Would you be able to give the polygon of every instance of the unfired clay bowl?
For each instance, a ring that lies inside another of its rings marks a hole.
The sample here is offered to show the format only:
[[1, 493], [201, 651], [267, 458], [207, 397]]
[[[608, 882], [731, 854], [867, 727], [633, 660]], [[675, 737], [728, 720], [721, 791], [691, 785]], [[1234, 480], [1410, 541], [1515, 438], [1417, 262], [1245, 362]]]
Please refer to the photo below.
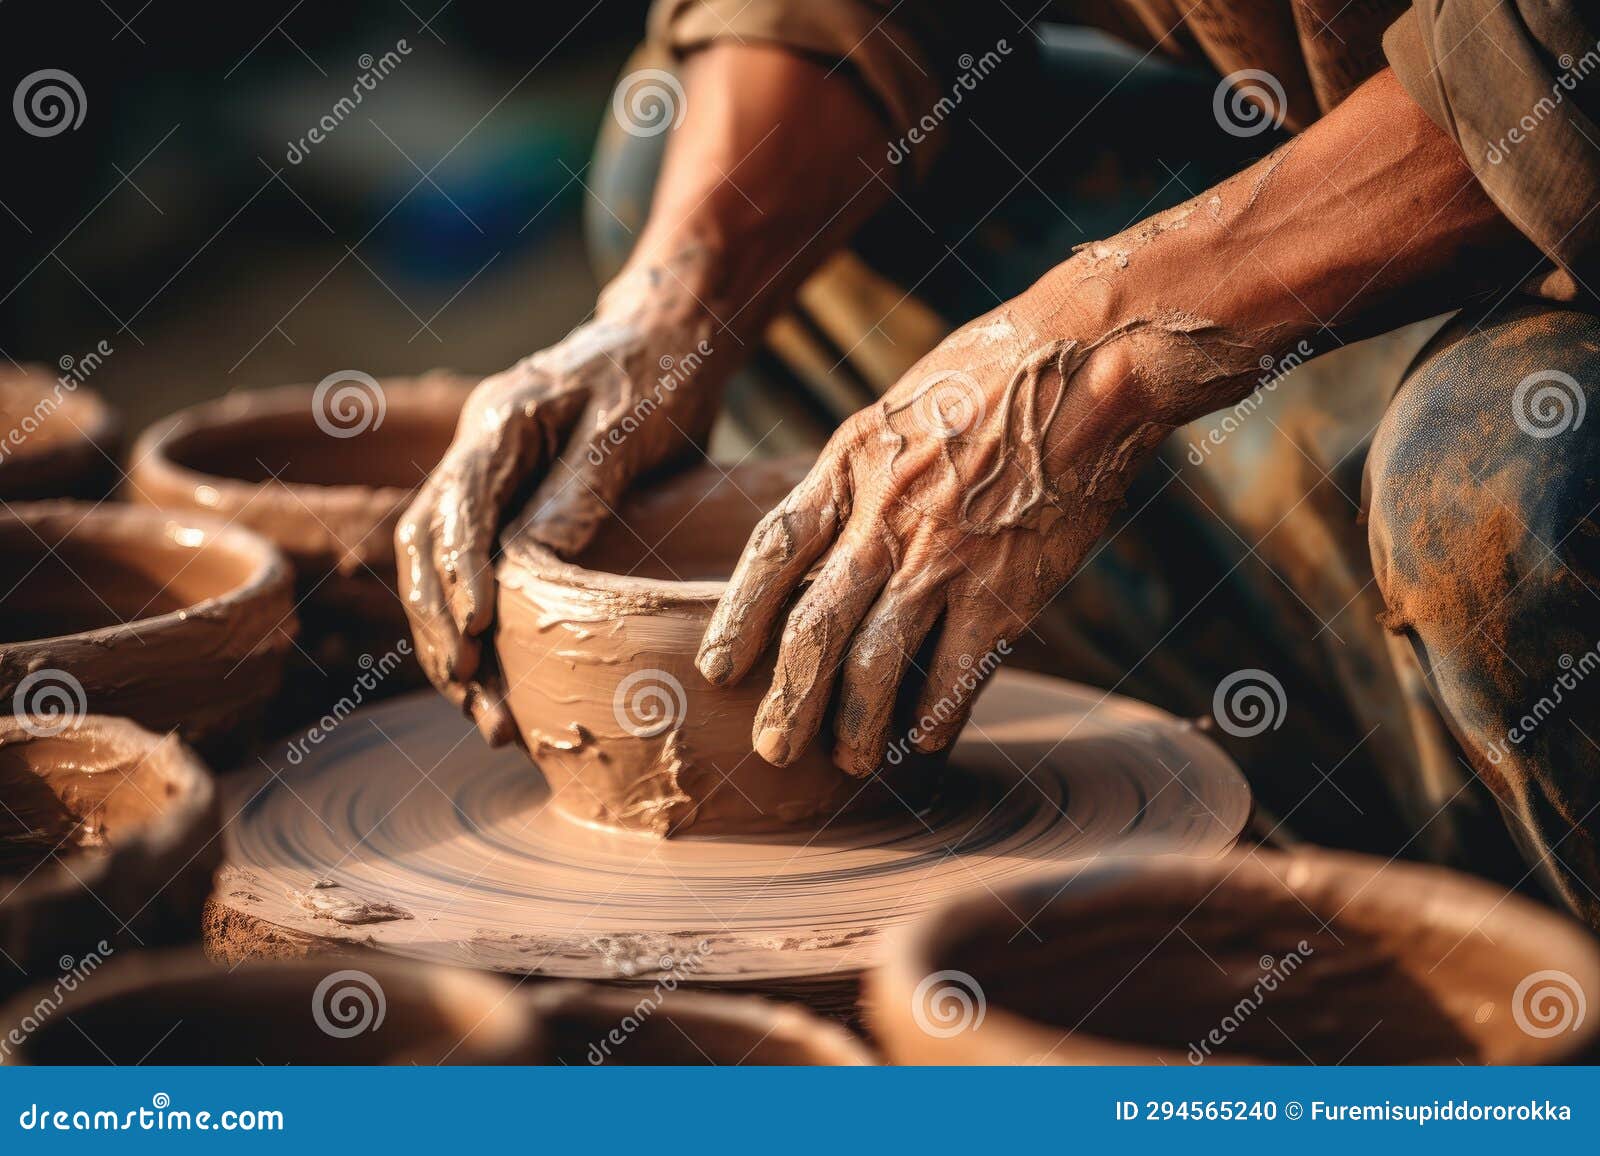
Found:
[[[95, 971], [5, 1059], [12, 1064], [274, 1065], [477, 1064], [528, 1063], [540, 1052], [533, 1021], [506, 981], [483, 973], [422, 964], [365, 959], [352, 969], [332, 960], [244, 965], [232, 970], [217, 968], [196, 951], [131, 954]], [[20, 1024], [32, 1016], [39, 996], [49, 994], [49, 986], [22, 994], [0, 1012], [0, 1024]]]
[[69, 389], [47, 367], [25, 366], [20, 370], [0, 371], [0, 500], [11, 501], [48, 498], [100, 499], [109, 491], [119, 447], [120, 427], [114, 413], [96, 393], [80, 383]]
[[[210, 512], [268, 537], [290, 558], [296, 573], [303, 648], [311, 659], [301, 677], [327, 680], [347, 690], [350, 669], [366, 654], [375, 660], [411, 637], [395, 587], [394, 529], [399, 517], [451, 441], [460, 410], [475, 380], [439, 371], [416, 378], [381, 380], [382, 407], [358, 384], [322, 394], [309, 385], [240, 392], [182, 410], [145, 430], [134, 445], [127, 489], [130, 500], [162, 507]], [[408, 660], [402, 674], [384, 679], [390, 691], [421, 684], [420, 670]]]
[[546, 1050], [534, 1063], [574, 1065], [858, 1066], [875, 1063], [867, 1049], [846, 1030], [796, 1007], [756, 997], [645, 988], [630, 989], [571, 982], [528, 985], [528, 998], [540, 1025], [539, 1037]]
[[791, 460], [742, 464], [726, 472], [706, 463], [636, 489], [581, 556], [565, 562], [524, 535], [507, 535], [498, 572], [497, 655], [509, 689], [509, 706], [528, 750], [550, 782], [554, 806], [578, 821], [662, 835], [754, 834], [819, 825], [846, 810], [862, 816], [925, 799], [937, 781], [928, 760], [907, 759], [883, 776], [858, 780], [831, 763], [831, 719], [825, 721], [819, 737], [792, 766], [776, 769], [753, 752], [752, 728], [756, 711], [771, 681], [773, 651], [735, 688], [711, 687], [694, 667], [697, 650], [725, 582], [756, 523], [805, 475], [806, 463]]
[[9, 965], [0, 970], [0, 991], [56, 977], [94, 954], [102, 958], [140, 944], [169, 943], [198, 936], [200, 911], [222, 855], [219, 809], [208, 770], [175, 736], [159, 737], [126, 720], [89, 715], [49, 736], [40, 721], [13, 716], [0, 719], [0, 947], [26, 974]]
[[870, 985], [872, 1027], [895, 1062], [939, 1064], [1198, 1064], [1202, 1063], [1541, 1064], [1573, 1060], [1592, 1049], [1600, 1028], [1600, 946], [1576, 923], [1546, 907], [1448, 870], [1340, 853], [1251, 851], [1211, 860], [1170, 857], [1111, 859], [955, 900], [896, 932]]
[[237, 757], [259, 732], [267, 703], [278, 687], [295, 625], [290, 570], [280, 553], [258, 535], [207, 518], [111, 503], [17, 503], [0, 512], [0, 695], [15, 713], [106, 714], [128, 717], [157, 732], [176, 730], [203, 754], [217, 759]]

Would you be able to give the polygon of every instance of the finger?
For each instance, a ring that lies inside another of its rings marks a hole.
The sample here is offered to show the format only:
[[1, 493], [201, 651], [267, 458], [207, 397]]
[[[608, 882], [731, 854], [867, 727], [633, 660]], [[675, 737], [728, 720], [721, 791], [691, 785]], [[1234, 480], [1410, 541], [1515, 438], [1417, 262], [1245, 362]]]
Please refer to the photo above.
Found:
[[709, 624], [695, 664], [702, 675], [715, 685], [730, 685], [745, 677], [766, 649], [780, 611], [815, 561], [832, 545], [849, 512], [848, 482], [843, 465], [824, 460], [755, 528]]
[[470, 676], [477, 664], [477, 643], [460, 635], [447, 606], [434, 565], [435, 550], [428, 527], [433, 520], [434, 501], [430, 490], [425, 490], [408, 510], [396, 527], [397, 582], [402, 603], [416, 643], [418, 661], [430, 681], [443, 692], [459, 691], [459, 680]]
[[506, 745], [518, 736], [517, 728], [505, 703], [506, 693], [503, 679], [497, 665], [490, 655], [486, 655], [476, 678], [466, 685], [463, 706], [490, 747], [497, 748]]
[[794, 761], [816, 735], [830, 701], [833, 682], [856, 627], [876, 599], [890, 572], [888, 552], [873, 543], [862, 549], [837, 549], [788, 616], [771, 685], [757, 712], [753, 732], [754, 749], [769, 763], [782, 767]]
[[881, 765], [893, 720], [898, 691], [910, 664], [943, 609], [943, 599], [923, 582], [907, 579], [904, 570], [893, 577], [866, 617], [843, 663], [839, 704], [835, 721], [836, 744], [832, 759], [839, 768], [855, 776], [867, 776]]
[[932, 753], [948, 747], [964, 728], [980, 690], [1011, 650], [1010, 642], [1024, 626], [1017, 616], [999, 605], [999, 599], [986, 593], [976, 598], [951, 597], [946, 613], [946, 623], [931, 658], [926, 681], [918, 697], [912, 728], [912, 744], [922, 753]]
[[512, 465], [509, 454], [497, 446], [465, 450], [444, 470], [435, 509], [436, 543], [434, 562], [457, 630], [464, 636], [482, 635], [492, 619], [494, 583], [492, 552], [503, 502], [501, 495], [511, 484], [503, 475]]
[[[633, 468], [618, 444], [608, 439], [602, 429], [591, 438], [574, 439], [552, 467], [527, 507], [527, 530], [535, 539], [562, 557], [571, 558], [587, 547], [603, 522], [611, 516], [633, 476]], [[579, 425], [579, 429], [596, 429], [601, 415], [592, 410]]]

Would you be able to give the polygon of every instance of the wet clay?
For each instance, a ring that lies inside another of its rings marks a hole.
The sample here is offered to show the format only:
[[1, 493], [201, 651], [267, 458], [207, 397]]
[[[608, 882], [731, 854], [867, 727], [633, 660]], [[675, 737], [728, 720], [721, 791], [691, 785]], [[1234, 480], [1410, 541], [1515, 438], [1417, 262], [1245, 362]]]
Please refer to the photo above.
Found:
[[[1595, 1045], [1600, 1023], [1567, 1013], [1600, 999], [1600, 948], [1576, 923], [1545, 907], [1444, 869], [1338, 853], [1254, 851], [1206, 861], [1166, 857], [1108, 860], [958, 899], [896, 933], [872, 982], [870, 1013], [879, 1037], [896, 1062], [948, 1064], [1197, 1064], [1201, 1063], [1540, 1064], [1574, 1059]], [[926, 983], [935, 973], [964, 973], [961, 990]]]
[[159, 737], [126, 720], [90, 715], [52, 736], [29, 733], [41, 723], [12, 716], [0, 720], [0, 949], [23, 970], [7, 966], [0, 974], [0, 991], [59, 974], [63, 959], [82, 960], [90, 953], [191, 938], [198, 933], [201, 907], [222, 854], [218, 805], [210, 775], [196, 757], [173, 736]]
[[[5, 1061], [14, 1064], [278, 1065], [287, 1064], [514, 1064], [531, 1062], [540, 1053], [534, 1020], [506, 982], [490, 976], [397, 961], [362, 961], [359, 971], [340, 972], [323, 962], [248, 965], [231, 972], [217, 967], [193, 951], [132, 954], [112, 961], [60, 1000], [60, 1005]], [[0, 1022], [16, 1024], [31, 1016], [38, 1000], [52, 994], [49, 982], [0, 1009]]]
[[[365, 654], [376, 660], [410, 635], [395, 591], [394, 527], [400, 513], [444, 452], [473, 379], [437, 371], [420, 377], [380, 380], [381, 398], [353, 382], [344, 402], [309, 385], [240, 392], [182, 410], [145, 430], [135, 442], [126, 490], [130, 500], [160, 507], [208, 512], [262, 534], [285, 552], [294, 567], [305, 654], [296, 678], [333, 684], [341, 694], [351, 682], [350, 670]], [[389, 689], [420, 685], [414, 663], [407, 661], [401, 674], [384, 679]]]
[[563, 562], [527, 534], [507, 533], [499, 572], [496, 650], [509, 690], [508, 704], [527, 748], [550, 783], [553, 805], [577, 820], [665, 836], [753, 833], [826, 823], [841, 815], [917, 809], [933, 794], [940, 761], [910, 751], [871, 780], [849, 776], [832, 764], [827, 744], [819, 741], [780, 771], [752, 752], [751, 727], [772, 672], [770, 660], [736, 687], [712, 687], [695, 670], [694, 658], [718, 598], [754, 525], [806, 474], [804, 461], [741, 464], [726, 472], [708, 463], [639, 488], [572, 563]]
[[0, 500], [11, 501], [50, 498], [100, 499], [108, 492], [119, 450], [120, 426], [111, 408], [95, 393], [66, 375], [59, 378], [44, 366], [30, 366], [0, 372]]
[[[851, 1015], [862, 970], [875, 963], [879, 931], [914, 917], [942, 897], [1146, 839], [1185, 854], [1215, 855], [1233, 844], [1250, 815], [1250, 793], [1230, 760], [1194, 728], [1143, 704], [1041, 676], [1001, 670], [951, 754], [938, 793], [924, 809], [845, 816], [823, 827], [671, 839], [573, 821], [520, 749], [487, 750], [457, 708], [432, 691], [379, 705], [347, 721], [298, 763], [229, 782], [226, 857], [207, 922], [207, 948], [220, 960], [366, 950], [522, 974], [651, 984], [670, 972], [689, 987], [746, 989], [801, 1000], [830, 1015]], [[345, 923], [307, 907], [302, 897], [319, 882], [342, 899], [391, 914], [378, 922]]]
[[208, 518], [123, 505], [52, 502], [13, 504], [0, 517], [0, 692], [17, 712], [58, 713], [66, 722], [87, 711], [126, 716], [159, 733], [176, 729], [205, 755], [228, 759], [242, 752], [260, 729], [266, 705], [278, 686], [295, 626], [290, 572], [282, 556], [259, 536]]

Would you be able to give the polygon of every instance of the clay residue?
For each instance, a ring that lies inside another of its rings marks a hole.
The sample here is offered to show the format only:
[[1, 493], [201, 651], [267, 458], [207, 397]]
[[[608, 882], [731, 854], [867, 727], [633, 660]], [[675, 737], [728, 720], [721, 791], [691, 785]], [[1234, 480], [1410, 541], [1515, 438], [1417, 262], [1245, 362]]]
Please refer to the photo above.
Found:
[[352, 926], [414, 919], [413, 913], [385, 900], [365, 898], [347, 888], [326, 879], [318, 879], [303, 891], [291, 891], [290, 896], [297, 904], [317, 917]]

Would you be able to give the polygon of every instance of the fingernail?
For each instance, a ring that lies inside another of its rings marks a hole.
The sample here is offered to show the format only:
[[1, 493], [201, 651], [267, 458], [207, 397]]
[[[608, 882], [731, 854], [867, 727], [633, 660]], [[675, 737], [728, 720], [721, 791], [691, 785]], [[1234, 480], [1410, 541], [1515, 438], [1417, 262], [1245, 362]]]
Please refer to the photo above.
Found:
[[714, 684], [720, 684], [728, 678], [732, 669], [731, 649], [725, 645], [717, 645], [701, 652], [697, 659], [697, 668], [704, 678]]
[[762, 730], [756, 739], [755, 748], [757, 753], [766, 761], [775, 766], [785, 766], [790, 760], [790, 747], [788, 733], [777, 727], [767, 727]]

